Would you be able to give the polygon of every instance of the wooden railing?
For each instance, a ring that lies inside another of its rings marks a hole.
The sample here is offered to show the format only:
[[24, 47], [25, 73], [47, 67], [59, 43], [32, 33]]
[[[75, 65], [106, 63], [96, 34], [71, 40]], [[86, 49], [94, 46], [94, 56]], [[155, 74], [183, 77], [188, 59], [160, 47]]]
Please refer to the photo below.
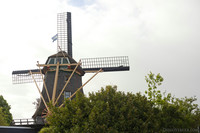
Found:
[[15, 119], [12, 121], [12, 125], [16, 125], [14, 126], [21, 125], [32, 125], [36, 124], [36, 121], [33, 119]]

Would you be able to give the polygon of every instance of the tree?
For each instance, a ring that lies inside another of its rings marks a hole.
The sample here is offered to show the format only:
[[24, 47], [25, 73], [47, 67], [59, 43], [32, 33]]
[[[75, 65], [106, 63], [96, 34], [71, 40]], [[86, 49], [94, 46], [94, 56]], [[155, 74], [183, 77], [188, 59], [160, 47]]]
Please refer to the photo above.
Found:
[[164, 80], [162, 76], [159, 74], [156, 75], [150, 72], [145, 78], [148, 85], [147, 91], [145, 91], [146, 95], [141, 95], [141, 93], [126, 93], [118, 91], [116, 86], [107, 86], [103, 88], [98, 92], [94, 93], [89, 93], [89, 97], [84, 96], [82, 93], [78, 93], [75, 98], [71, 101], [67, 100], [65, 102], [65, 106], [61, 108], [58, 108], [50, 105], [51, 113], [47, 117], [48, 127], [42, 129], [40, 133], [64, 133], [85, 132], [94, 133], [106, 132], [110, 133], [127, 132], [165, 132], [164, 129], [168, 128], [170, 129], [177, 128], [181, 129], [186, 128], [191, 129], [196, 129], [200, 124], [200, 110], [198, 105], [193, 103], [196, 101], [196, 97], [186, 98], [180, 98], [172, 97], [170, 93], [162, 92], [158, 89], [162, 84]]
[[162, 83], [164, 79], [163, 78], [160, 74], [155, 75], [151, 72], [145, 77], [147, 84], [148, 82], [148, 89], [145, 93], [147, 94], [148, 99], [152, 102], [153, 106], [156, 111], [156, 116], [155, 114], [154, 119], [156, 119], [156, 123], [154, 124], [158, 125], [157, 130], [161, 131], [163, 127], [164, 128], [197, 128], [200, 124], [200, 110], [198, 105], [194, 103], [197, 99], [195, 97], [187, 98], [188, 97], [182, 98], [176, 98], [171, 96], [171, 92], [166, 95], [166, 91], [162, 94], [160, 90], [158, 88]]
[[114, 87], [110, 86], [106, 86], [105, 90], [102, 88], [100, 92], [96, 93], [92, 93], [89, 95], [92, 106], [93, 107], [90, 113], [89, 119], [90, 129], [89, 133], [90, 132], [133, 132], [131, 131], [140, 132], [144, 132], [148, 130], [152, 125], [150, 125], [152, 124], [147, 122], [152, 111], [152, 105], [147, 99], [145, 96], [143, 96], [139, 93], [134, 94], [130, 93], [125, 94], [125, 93], [117, 91], [117, 87], [115, 85]]
[[0, 125], [3, 126], [4, 126], [8, 125], [5, 119], [4, 115], [2, 111], [2, 108], [0, 108]]
[[89, 93], [89, 97], [85, 97], [82, 93], [78, 93], [75, 99], [71, 101], [67, 100], [65, 103], [65, 107], [61, 108], [51, 107], [51, 114], [47, 118], [48, 124], [49, 122], [50, 127], [42, 129], [41, 133], [42, 132], [84, 132], [126, 132], [130, 132], [135, 131], [137, 132], [142, 131], [146, 132], [151, 129], [152, 129], [153, 123], [148, 122], [150, 115], [152, 111], [152, 104], [148, 101], [146, 97], [141, 95], [140, 93], [135, 94], [129, 93], [126, 94], [122, 92], [117, 92], [117, 86], [106, 86], [106, 89], [102, 88], [101, 91], [94, 93]]
[[10, 125], [12, 121], [12, 114], [10, 113], [10, 109], [11, 109], [10, 105], [8, 105], [7, 101], [4, 99], [2, 95], [0, 97], [0, 122], [1, 120], [0, 125]]

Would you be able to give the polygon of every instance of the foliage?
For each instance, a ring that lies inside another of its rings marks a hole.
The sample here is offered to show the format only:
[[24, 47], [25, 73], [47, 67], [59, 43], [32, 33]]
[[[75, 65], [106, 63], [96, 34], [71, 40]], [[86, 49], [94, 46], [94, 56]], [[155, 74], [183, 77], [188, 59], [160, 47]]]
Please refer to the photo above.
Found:
[[1, 126], [5, 126], [8, 125], [6, 121], [3, 113], [2, 108], [0, 108], [0, 124]]
[[82, 93], [78, 93], [75, 98], [71, 101], [67, 100], [65, 102], [65, 106], [61, 108], [50, 106], [51, 114], [47, 118], [48, 126], [42, 129], [39, 133], [66, 133], [85, 132], [94, 133], [106, 132], [110, 133], [127, 132], [166, 132], [162, 129], [170, 128], [168, 129], [179, 128], [190, 128], [196, 129], [200, 124], [200, 110], [197, 104], [193, 104], [196, 100], [196, 97], [188, 98], [178, 98], [172, 97], [170, 93], [166, 95], [166, 92], [162, 93], [158, 88], [164, 80], [160, 74], [156, 75], [150, 72], [145, 78], [148, 85], [148, 89], [145, 93], [147, 95], [141, 95], [141, 93], [131, 94], [133, 93], [126, 93], [118, 91], [116, 86], [107, 86], [103, 88], [98, 92], [94, 93], [89, 93], [89, 97], [84, 96]]
[[2, 97], [4, 96], [0, 96], [0, 125], [10, 125], [12, 121], [12, 114], [10, 112], [10, 108], [11, 110], [10, 105], [8, 105], [7, 101]]
[[106, 86], [106, 89], [102, 88], [100, 92], [94, 93], [90, 93], [88, 98], [82, 94], [78, 93], [75, 99], [71, 101], [66, 101], [65, 107], [58, 109], [60, 108], [53, 107], [51, 108], [52, 112], [50, 116], [46, 119], [49, 123], [50, 127], [41, 130], [41, 133], [45, 133], [50, 131], [53, 132], [94, 132], [98, 133], [105, 132], [128, 132], [137, 131], [135, 132], [151, 130], [153, 124], [149, 122], [149, 117], [152, 111], [152, 104], [148, 101], [146, 97], [141, 95], [140, 93], [135, 94], [129, 93], [126, 94], [122, 92], [117, 92], [117, 88], [115, 85], [114, 87], [110, 86]]
[[88, 132], [130, 132], [134, 131], [136, 132], [143, 131], [143, 132], [147, 130], [148, 128], [152, 126], [151, 123], [148, 123], [149, 117], [152, 111], [152, 106], [150, 102], [148, 102], [147, 98], [139, 93], [134, 94], [130, 93], [117, 92], [117, 87], [107, 86], [105, 90], [102, 88], [101, 92], [95, 93], [90, 94], [90, 99], [93, 107], [90, 113], [89, 119], [90, 125], [90, 131]]
[[163, 79], [161, 75], [159, 74], [156, 75], [150, 72], [145, 78], [147, 83], [148, 83], [148, 91], [144, 92], [147, 94], [148, 99], [152, 102], [153, 106], [156, 111], [157, 112], [155, 116], [157, 128], [158, 131], [162, 130], [162, 128], [191, 128], [197, 128], [200, 124], [200, 110], [197, 104], [193, 103], [197, 100], [195, 97], [187, 98], [188, 97], [182, 98], [176, 98], [171, 96], [171, 92], [166, 95], [165, 91], [162, 95], [160, 90], [158, 90], [158, 86], [162, 85]]

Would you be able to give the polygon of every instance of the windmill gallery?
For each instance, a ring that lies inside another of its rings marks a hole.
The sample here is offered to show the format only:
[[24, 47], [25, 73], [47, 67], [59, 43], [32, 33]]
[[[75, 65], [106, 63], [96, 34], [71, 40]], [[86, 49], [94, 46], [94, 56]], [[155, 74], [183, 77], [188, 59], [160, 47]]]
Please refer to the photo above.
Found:
[[[32, 117], [34, 121], [34, 124], [44, 124], [45, 113], [44, 112], [49, 110], [47, 104], [48, 102], [52, 102], [54, 106], [62, 107], [64, 99], [67, 98], [71, 99], [75, 97], [76, 92], [81, 91], [83, 94], [83, 87], [93, 78], [100, 72], [123, 71], [129, 71], [129, 61], [127, 56], [108, 57], [90, 58], [84, 58], [77, 62], [73, 59], [72, 52], [72, 41], [71, 18], [71, 12], [65, 12], [63, 13], [57, 13], [57, 33], [55, 37], [54, 36], [54, 41], [57, 40], [57, 53], [52, 55], [48, 57], [45, 64], [37, 64], [38, 69], [17, 70], [12, 72], [12, 78], [13, 84], [31, 83], [35, 83], [38, 90], [40, 94], [40, 102], [35, 112]], [[87, 73], [95, 73], [86, 83], [82, 84], [82, 77]], [[41, 93], [37, 83], [38, 82], [43, 82], [43, 87]]]

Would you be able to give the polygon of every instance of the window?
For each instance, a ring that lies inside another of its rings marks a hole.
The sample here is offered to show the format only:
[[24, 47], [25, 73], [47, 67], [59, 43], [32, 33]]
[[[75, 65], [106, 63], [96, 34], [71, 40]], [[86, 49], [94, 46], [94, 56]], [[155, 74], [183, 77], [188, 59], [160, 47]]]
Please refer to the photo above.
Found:
[[66, 58], [63, 58], [63, 64], [70, 64], [69, 60], [66, 56]]
[[50, 58], [47, 64], [54, 64], [55, 60], [54, 62], [55, 58]]
[[70, 63], [68, 58], [63, 58], [63, 64], [70, 64]]
[[69, 98], [71, 96], [71, 92], [64, 91], [64, 98]]
[[61, 60], [62, 62], [62, 58], [56, 58], [56, 60], [55, 64], [57, 64], [58, 61], [60, 64], [62, 64]]
[[66, 56], [66, 58], [62, 58], [58, 57], [60, 58], [51, 58], [49, 59], [47, 64], [57, 64], [57, 62], [58, 60], [60, 64], [70, 64], [69, 60]]

